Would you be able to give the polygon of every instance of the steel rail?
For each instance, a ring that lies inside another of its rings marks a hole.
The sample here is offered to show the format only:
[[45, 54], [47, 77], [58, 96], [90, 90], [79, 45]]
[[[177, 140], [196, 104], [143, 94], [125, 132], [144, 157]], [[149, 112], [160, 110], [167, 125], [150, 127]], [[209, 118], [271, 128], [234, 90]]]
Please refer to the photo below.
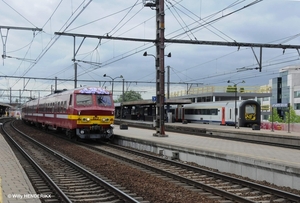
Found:
[[[12, 138], [6, 130], [5, 130], [3, 125], [1, 125], [2, 130], [9, 139], [14, 145], [22, 154], [31, 164], [34, 168], [42, 177], [45, 180], [49, 183], [51, 187], [55, 192], [61, 199], [64, 202], [72, 203], [72, 202], [67, 196], [59, 187], [58, 185], [54, 183], [54, 182], [47, 174], [33, 159], [28, 153], [24, 151], [20, 145]], [[8, 122], [2, 123], [5, 124], [10, 121], [6, 121]]]
[[297, 202], [300, 202], [300, 196], [295, 194], [290, 193], [273, 188], [262, 185], [255, 183], [249, 181], [243, 180], [233, 177], [219, 173], [203, 169], [174, 161], [170, 160], [168, 160], [155, 156], [132, 149], [130, 149], [120, 146], [109, 144], [108, 145], [125, 151], [131, 153], [144, 156], [144, 157], [160, 161], [169, 164], [175, 165], [176, 167], [180, 167], [186, 169], [192, 170], [195, 172], [204, 173], [210, 176], [211, 176], [239, 184], [241, 185], [250, 187], [263, 192], [270, 193], [278, 197], [287, 198], [290, 200]]
[[14, 129], [25, 137], [39, 146], [49, 152], [53, 155], [57, 157], [78, 170], [83, 174], [90, 178], [91, 179], [99, 183], [106, 189], [110, 192], [126, 202], [132, 203], [136, 203], [140, 202], [135, 199], [109, 183], [90, 172], [61, 154], [55, 151], [39, 142], [28, 136], [19, 130], [14, 126], [13, 127]]

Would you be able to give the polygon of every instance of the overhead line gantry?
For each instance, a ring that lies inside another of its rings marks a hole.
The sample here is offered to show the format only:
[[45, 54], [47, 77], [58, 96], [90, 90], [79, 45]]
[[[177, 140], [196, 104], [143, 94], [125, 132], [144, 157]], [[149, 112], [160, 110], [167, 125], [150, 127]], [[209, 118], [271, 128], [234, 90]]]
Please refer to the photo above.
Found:
[[[241, 47], [250, 47], [252, 50], [256, 58], [257, 62], [259, 66], [259, 70], [261, 73], [262, 67], [262, 48], [270, 48], [283, 49], [284, 52], [287, 49], [296, 49], [297, 52], [300, 57], [300, 45], [292, 45], [278, 44], [262, 43], [258, 43], [234, 42], [210, 41], [198, 40], [188, 40], [168, 39], [164, 39], [164, 42], [168, 43], [181, 44], [207, 45], [224, 46], [238, 47], [238, 49]], [[56, 35], [60, 35], [78, 37], [90, 38], [105, 39], [115, 40], [128, 41], [142, 42], [155, 43], [158, 41], [151, 39], [149, 39], [131, 38], [121, 37], [103, 36], [97, 35], [90, 35], [73, 33], [69, 33], [55, 32]], [[260, 55], [259, 60], [257, 57], [253, 49], [254, 48], [260, 48]]]

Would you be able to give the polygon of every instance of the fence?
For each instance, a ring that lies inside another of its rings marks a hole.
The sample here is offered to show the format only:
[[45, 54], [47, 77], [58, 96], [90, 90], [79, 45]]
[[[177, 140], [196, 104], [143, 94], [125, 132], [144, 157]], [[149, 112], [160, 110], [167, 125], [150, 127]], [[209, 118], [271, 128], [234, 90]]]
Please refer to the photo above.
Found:
[[[284, 131], [288, 132], [288, 124], [286, 123], [282, 123], [274, 122], [273, 125], [274, 126], [273, 129], [275, 131]], [[298, 123], [291, 123], [290, 126], [290, 132], [300, 132], [300, 124]], [[262, 122], [261, 125], [261, 129], [273, 130], [272, 129], [272, 122]]]

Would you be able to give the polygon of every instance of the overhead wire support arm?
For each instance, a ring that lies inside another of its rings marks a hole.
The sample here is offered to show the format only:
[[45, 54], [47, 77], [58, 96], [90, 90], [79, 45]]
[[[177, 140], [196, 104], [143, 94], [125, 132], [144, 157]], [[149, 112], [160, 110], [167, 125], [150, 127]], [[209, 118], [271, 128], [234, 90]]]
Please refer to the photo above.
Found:
[[72, 36], [74, 37], [74, 51], [73, 60], [71, 61], [76, 61], [76, 59], [75, 58], [81, 47], [83, 43], [86, 38], [87, 37], [83, 37], [82, 41], [81, 42], [76, 51], [75, 52], [76, 46], [76, 36]]
[[53, 33], [56, 35], [68, 36], [79, 37], [94, 38], [99, 39], [103, 39], [118, 40], [125, 41], [129, 41], [146, 42], [150, 42], [155, 43], [156, 41], [157, 40], [147, 39], [134, 38], [118, 37], [113, 37], [108, 35], [104, 36], [96, 35], [77, 34], [78, 33], [71, 33], [57, 32]]
[[[34, 32], [37, 31], [42, 31], [42, 28], [36, 28], [22, 27], [6, 26], [0, 26], [1, 40], [2, 38], [3, 47], [3, 51], [2, 58], [5, 59], [6, 57], [6, 44], [8, 35], [8, 31], [13, 29], [20, 30], [30, 30]], [[6, 35], [3, 35], [2, 33], [2, 29], [6, 29]], [[12, 58], [11, 56], [10, 58]]]

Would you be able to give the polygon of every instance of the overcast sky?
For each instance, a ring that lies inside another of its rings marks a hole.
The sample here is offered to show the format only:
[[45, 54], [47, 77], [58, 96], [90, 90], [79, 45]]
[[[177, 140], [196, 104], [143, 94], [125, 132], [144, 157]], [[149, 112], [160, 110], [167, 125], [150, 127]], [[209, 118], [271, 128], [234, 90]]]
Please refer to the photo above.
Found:
[[[74, 67], [73, 62], [74, 38], [69, 36], [58, 36], [53, 33], [59, 32], [105, 36], [147, 39], [155, 39], [155, 10], [143, 6], [143, 0], [112, 0], [108, 1], [58, 0], [1, 0], [0, 5], [0, 26], [35, 28], [41, 28], [43, 31], [37, 31], [14, 29], [1, 29], [2, 38], [0, 50], [2, 56], [4, 44], [6, 48], [6, 58], [1, 60], [0, 71], [0, 90], [12, 88], [14, 95], [19, 95], [19, 90], [50, 90], [55, 84], [53, 80], [25, 79], [16, 79], [8, 76], [57, 79], [74, 80]], [[165, 0], [165, 39], [203, 40], [208, 41], [262, 43], [300, 45], [300, 11], [300, 1], [281, 0]], [[242, 68], [255, 68], [259, 66], [250, 47], [236, 47], [208, 45], [176, 44], [166, 44], [165, 54], [171, 52], [172, 58], [165, 58], [165, 65], [170, 66], [171, 82], [192, 83], [201, 83], [205, 86], [225, 86], [228, 80], [238, 82], [245, 80], [247, 86], [267, 85], [270, 78], [278, 77], [279, 69], [291, 65], [299, 65], [299, 55], [296, 49], [287, 50], [263, 48], [263, 69], [261, 73], [257, 70], [237, 71]], [[87, 38], [82, 42], [83, 38], [76, 37], [76, 48], [78, 52], [75, 58], [78, 62], [78, 81], [78, 85], [105, 86], [111, 88], [110, 79], [102, 77], [105, 73], [113, 78], [122, 75], [126, 82], [125, 89], [139, 91], [144, 99], [150, 99], [155, 93], [155, 84], [151, 83], [155, 81], [155, 58], [151, 56], [143, 57], [144, 52], [155, 55], [155, 48], [153, 43], [127, 41], [105, 40]], [[70, 89], [74, 87], [74, 82], [58, 80], [58, 89]], [[121, 79], [115, 79], [114, 93], [116, 98], [121, 94], [122, 86]], [[171, 91], [185, 89], [187, 85], [171, 85]], [[2, 101], [7, 102], [7, 91], [1, 91]], [[32, 96], [36, 96], [50, 93], [31, 91]], [[254, 48], [255, 53], [259, 58], [259, 48]], [[22, 96], [28, 96], [30, 92], [22, 91]], [[91, 83], [91, 79], [100, 82]]]

